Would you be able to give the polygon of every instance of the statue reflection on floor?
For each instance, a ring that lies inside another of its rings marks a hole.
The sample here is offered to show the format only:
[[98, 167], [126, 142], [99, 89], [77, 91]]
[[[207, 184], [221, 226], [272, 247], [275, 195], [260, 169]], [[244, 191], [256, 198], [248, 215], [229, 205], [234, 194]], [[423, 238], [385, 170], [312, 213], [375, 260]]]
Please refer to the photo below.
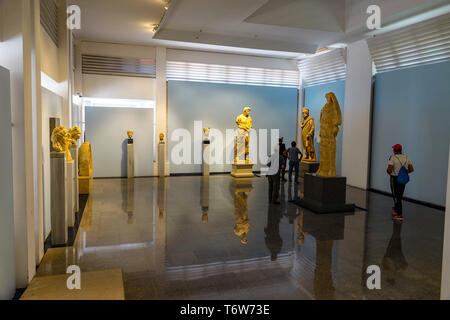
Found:
[[314, 237], [316, 241], [316, 264], [314, 272], [314, 294], [316, 299], [323, 300], [328, 300], [335, 299], [335, 292], [332, 269], [334, 240], [339, 240], [344, 239], [345, 214], [337, 214], [317, 215], [301, 209], [298, 219], [297, 227], [298, 233], [297, 240], [299, 245], [303, 244], [306, 236], [310, 235]]
[[235, 225], [234, 230], [235, 235], [239, 237], [242, 244], [246, 245], [248, 242], [247, 237], [250, 227], [250, 221], [248, 217], [248, 211], [247, 202], [248, 196], [252, 189], [252, 178], [233, 178], [231, 184], [231, 191], [234, 197], [234, 202], [236, 221]]
[[209, 185], [210, 179], [209, 181], [209, 176], [202, 176], [201, 187], [201, 200], [202, 218], [202, 222], [204, 223], [208, 223], [209, 200]]
[[128, 224], [134, 224], [135, 220], [134, 213], [134, 190], [135, 182], [134, 178], [127, 178], [125, 181], [125, 179], [121, 181], [122, 197], [122, 207], [123, 211], [127, 214], [128, 220]]
[[165, 215], [167, 207], [167, 181], [165, 177], [158, 177], [158, 183], [157, 196], [159, 212], [159, 216], [161, 219]]

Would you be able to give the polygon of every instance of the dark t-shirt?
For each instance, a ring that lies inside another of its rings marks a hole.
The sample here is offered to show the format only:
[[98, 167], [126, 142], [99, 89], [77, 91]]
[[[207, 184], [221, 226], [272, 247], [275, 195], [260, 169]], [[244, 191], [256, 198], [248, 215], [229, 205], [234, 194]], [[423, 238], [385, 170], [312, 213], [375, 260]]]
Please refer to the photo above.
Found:
[[299, 160], [299, 155], [301, 154], [300, 150], [296, 147], [294, 148], [289, 148], [287, 151], [289, 160], [291, 161], [298, 162]]

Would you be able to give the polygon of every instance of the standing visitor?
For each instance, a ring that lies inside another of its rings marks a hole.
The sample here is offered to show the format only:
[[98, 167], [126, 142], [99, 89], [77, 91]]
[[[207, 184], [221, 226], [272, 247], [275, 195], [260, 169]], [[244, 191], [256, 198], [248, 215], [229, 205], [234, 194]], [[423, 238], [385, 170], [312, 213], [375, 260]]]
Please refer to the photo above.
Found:
[[279, 196], [280, 184], [280, 174], [282, 166], [284, 162], [284, 158], [279, 151], [279, 145], [275, 145], [274, 149], [274, 153], [270, 156], [269, 161], [267, 165], [270, 169], [269, 170], [269, 174], [267, 175], [269, 183], [269, 203], [274, 204], [280, 204], [279, 199], [278, 201]]
[[284, 165], [281, 166], [281, 177], [282, 181], [287, 181], [285, 178], [286, 166], [285, 166], [287, 158], [287, 154], [286, 147], [283, 141], [285, 139], [282, 137], [280, 138], [279, 139], [279, 152], [282, 157], [283, 157], [284, 161]]
[[296, 147], [296, 142], [292, 140], [291, 144], [291, 148], [287, 149], [287, 153], [289, 161], [289, 172], [288, 174], [289, 178], [289, 182], [292, 182], [292, 173], [295, 168], [295, 183], [298, 183], [299, 171], [299, 164], [303, 157], [303, 155], [300, 150]]
[[407, 156], [402, 154], [402, 145], [396, 143], [393, 147], [394, 155], [389, 158], [387, 172], [390, 176], [390, 186], [394, 201], [393, 214], [392, 218], [399, 221], [403, 220], [402, 202], [406, 184], [409, 180], [409, 173], [412, 173], [414, 170], [411, 160]]

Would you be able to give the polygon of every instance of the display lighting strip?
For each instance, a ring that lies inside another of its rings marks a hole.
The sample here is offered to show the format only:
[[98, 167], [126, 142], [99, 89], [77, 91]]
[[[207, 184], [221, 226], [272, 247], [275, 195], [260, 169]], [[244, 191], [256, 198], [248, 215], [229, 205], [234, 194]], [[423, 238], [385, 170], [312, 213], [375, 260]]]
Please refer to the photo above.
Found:
[[221, 65], [196, 63], [177, 61], [167, 61], [167, 80], [189, 81], [236, 84], [253, 85], [281, 87], [287, 87], [298, 88], [299, 84], [299, 72], [294, 70], [269, 69]]
[[106, 107], [129, 108], [155, 108], [155, 101], [151, 100], [124, 99], [99, 98], [89, 97], [85, 97], [81, 100], [83, 100], [83, 105], [87, 107]]

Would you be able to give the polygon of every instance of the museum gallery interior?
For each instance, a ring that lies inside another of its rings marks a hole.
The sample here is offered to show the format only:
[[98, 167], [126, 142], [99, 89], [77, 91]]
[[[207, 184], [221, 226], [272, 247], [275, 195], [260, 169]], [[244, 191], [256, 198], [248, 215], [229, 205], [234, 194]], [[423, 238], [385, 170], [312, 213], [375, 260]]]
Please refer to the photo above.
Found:
[[441, 0], [0, 0], [0, 300], [203, 300], [278, 300], [430, 300], [450, 299], [449, 139], [450, 135], [450, 1]]

